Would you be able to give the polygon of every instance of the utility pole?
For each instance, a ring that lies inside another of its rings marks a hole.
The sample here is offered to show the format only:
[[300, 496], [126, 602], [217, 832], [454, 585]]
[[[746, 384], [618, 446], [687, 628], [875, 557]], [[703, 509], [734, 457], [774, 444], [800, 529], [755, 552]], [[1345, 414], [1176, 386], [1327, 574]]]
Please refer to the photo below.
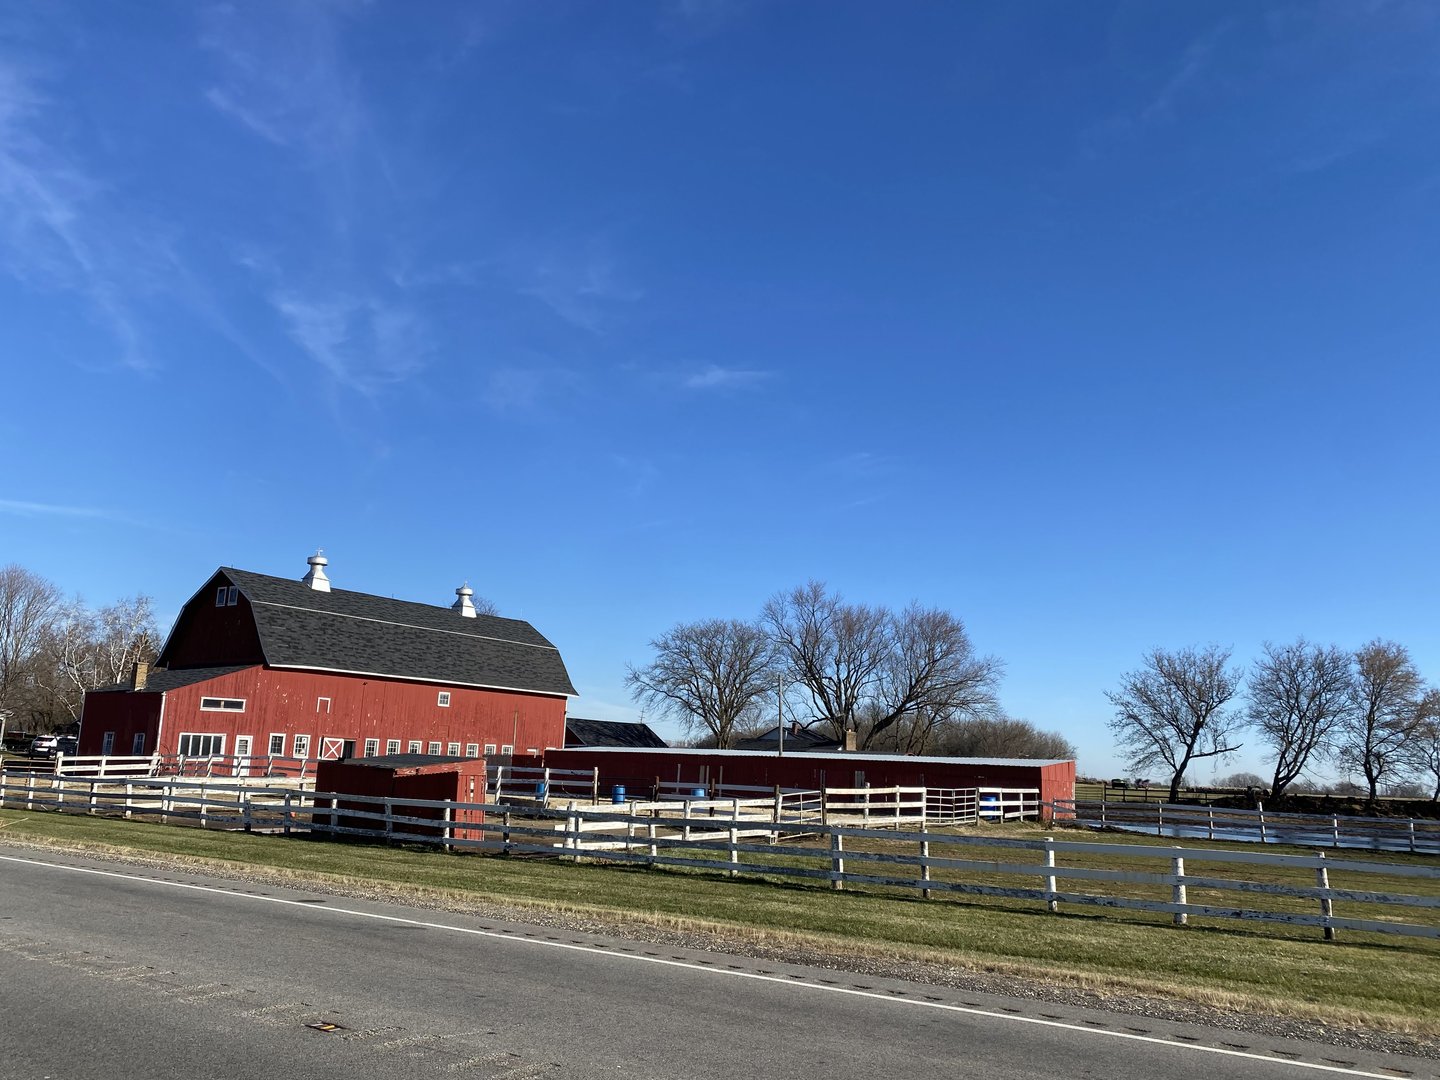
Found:
[[778, 756], [783, 757], [785, 735], [783, 713], [783, 696], [784, 678], [782, 674], [777, 674], [777, 714]]

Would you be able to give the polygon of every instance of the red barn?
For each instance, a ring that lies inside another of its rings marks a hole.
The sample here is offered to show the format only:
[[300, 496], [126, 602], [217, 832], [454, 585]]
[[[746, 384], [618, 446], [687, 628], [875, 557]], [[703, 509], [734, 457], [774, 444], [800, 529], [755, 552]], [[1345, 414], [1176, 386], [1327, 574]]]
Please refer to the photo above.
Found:
[[78, 754], [165, 754], [322, 759], [402, 753], [476, 757], [535, 753], [564, 745], [566, 702], [575, 692], [558, 650], [527, 622], [477, 613], [469, 587], [458, 588], [455, 604], [443, 607], [330, 588], [323, 555], [309, 558], [310, 570], [300, 582], [228, 567], [219, 569], [184, 606], [152, 670], [139, 667], [130, 682], [86, 694]]

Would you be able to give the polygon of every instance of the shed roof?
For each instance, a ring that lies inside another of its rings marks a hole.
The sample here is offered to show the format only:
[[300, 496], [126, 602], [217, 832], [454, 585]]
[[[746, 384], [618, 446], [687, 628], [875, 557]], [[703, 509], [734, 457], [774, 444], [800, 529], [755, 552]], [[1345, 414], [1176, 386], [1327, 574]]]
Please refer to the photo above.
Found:
[[668, 744], [646, 724], [641, 722], [616, 722], [566, 717], [565, 746], [593, 747], [665, 748]]

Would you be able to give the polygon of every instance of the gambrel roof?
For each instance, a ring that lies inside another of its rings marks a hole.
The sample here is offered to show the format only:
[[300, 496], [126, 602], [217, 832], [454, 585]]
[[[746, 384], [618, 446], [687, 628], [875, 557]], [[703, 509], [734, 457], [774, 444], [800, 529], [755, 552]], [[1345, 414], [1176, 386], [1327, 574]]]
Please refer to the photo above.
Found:
[[[300, 582], [223, 566], [186, 606], [207, 604], [219, 583], [236, 585], [251, 609], [265, 664], [272, 668], [343, 673], [450, 685], [514, 690], [555, 695], [576, 694], [558, 650], [526, 621], [483, 615], [464, 617], [454, 609], [338, 589], [320, 592]], [[184, 613], [156, 663], [164, 667], [176, 633], [185, 621]]]

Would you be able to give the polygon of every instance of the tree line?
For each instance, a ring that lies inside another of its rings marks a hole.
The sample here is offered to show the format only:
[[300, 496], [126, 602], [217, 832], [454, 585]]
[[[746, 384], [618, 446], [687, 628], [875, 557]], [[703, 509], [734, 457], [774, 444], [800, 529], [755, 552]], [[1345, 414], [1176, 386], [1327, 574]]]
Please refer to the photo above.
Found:
[[1232, 648], [1215, 646], [1153, 651], [1107, 695], [1115, 711], [1109, 723], [1118, 745], [1135, 769], [1165, 768], [1170, 776], [1170, 799], [1176, 800], [1187, 770], [1200, 759], [1225, 756], [1242, 748], [1241, 738], [1252, 736], [1265, 748], [1271, 771], [1270, 793], [1278, 799], [1311, 769], [1326, 764], [1359, 779], [1373, 804], [1382, 785], [1422, 781], [1440, 802], [1440, 689], [1427, 686], [1405, 646], [1378, 638], [1354, 650], [1309, 642], [1302, 637], [1287, 645], [1266, 644], [1261, 655], [1249, 666], [1231, 664]]
[[656, 713], [676, 719], [695, 740], [723, 749], [774, 725], [792, 722], [842, 741], [853, 731], [857, 749], [915, 754], [936, 753], [965, 756], [1074, 757], [1074, 749], [1064, 738], [1002, 714], [996, 694], [1003, 664], [996, 658], [976, 654], [962, 621], [949, 611], [913, 603], [902, 610], [850, 602], [821, 582], [813, 581], [770, 598], [754, 620], [714, 619], [678, 624], [649, 643], [656, 656], [647, 666], [627, 668], [626, 683], [636, 701]]
[[12, 730], [20, 728], [33, 732], [55, 731], [79, 719], [85, 691], [122, 681], [136, 661], [152, 662], [161, 644], [150, 597], [139, 595], [94, 609], [78, 597], [66, 598], [57, 585], [17, 564], [0, 567], [0, 709]]

